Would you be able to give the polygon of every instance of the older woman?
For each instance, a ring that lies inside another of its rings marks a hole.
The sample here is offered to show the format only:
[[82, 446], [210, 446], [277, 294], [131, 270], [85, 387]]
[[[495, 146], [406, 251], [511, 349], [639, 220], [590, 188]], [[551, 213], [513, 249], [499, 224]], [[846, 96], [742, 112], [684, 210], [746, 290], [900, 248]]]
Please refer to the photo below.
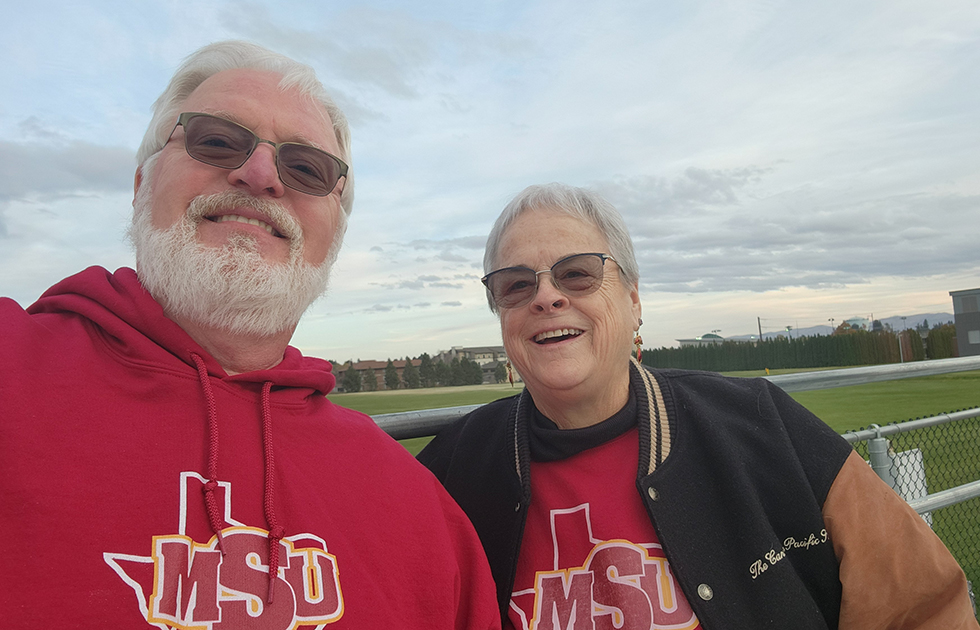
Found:
[[962, 571], [927, 525], [879, 479], [842, 438], [768, 381], [726, 378], [715, 374], [672, 370], [647, 371], [631, 357], [632, 341], [641, 324], [637, 266], [630, 238], [618, 211], [592, 192], [556, 184], [527, 188], [503, 210], [489, 237], [484, 262], [490, 307], [499, 317], [506, 352], [527, 386], [521, 394], [486, 405], [441, 433], [419, 456], [468, 513], [482, 539], [497, 585], [504, 628], [821, 628], [976, 628]]

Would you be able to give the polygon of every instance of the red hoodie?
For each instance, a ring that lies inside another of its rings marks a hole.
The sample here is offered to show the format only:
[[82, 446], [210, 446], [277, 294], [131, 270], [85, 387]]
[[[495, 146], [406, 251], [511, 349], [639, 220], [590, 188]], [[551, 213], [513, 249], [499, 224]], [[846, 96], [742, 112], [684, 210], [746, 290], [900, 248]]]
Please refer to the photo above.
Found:
[[12, 300], [0, 299], [0, 611], [3, 627], [200, 628], [265, 628], [281, 630], [327, 624], [334, 628], [488, 628], [499, 626], [493, 585], [479, 541], [467, 520], [436, 480], [365, 415], [332, 404], [324, 396], [336, 383], [329, 364], [288, 347], [281, 363], [272, 369], [231, 376], [175, 323], [168, 319], [129, 268], [110, 273], [96, 266], [56, 284], [25, 312]]

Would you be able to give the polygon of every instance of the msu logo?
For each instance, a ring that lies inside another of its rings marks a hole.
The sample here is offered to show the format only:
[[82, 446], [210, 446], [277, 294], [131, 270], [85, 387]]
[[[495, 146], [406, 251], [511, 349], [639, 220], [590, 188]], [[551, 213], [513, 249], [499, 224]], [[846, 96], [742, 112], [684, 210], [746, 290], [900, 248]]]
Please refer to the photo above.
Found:
[[625, 540], [601, 540], [593, 537], [589, 503], [572, 508], [551, 510], [552, 540], [555, 548], [553, 569], [536, 571], [533, 586], [513, 592], [510, 604], [510, 618], [517, 630], [693, 630], [699, 627], [699, 622], [675, 580], [661, 546], [655, 543], [638, 544]]
[[224, 490], [225, 521], [232, 526], [222, 529], [224, 556], [218, 548], [215, 536], [205, 543], [196, 542], [186, 534], [188, 496], [197, 497], [206, 480], [197, 473], [185, 472], [181, 474], [181, 504], [179, 533], [152, 537], [151, 556], [138, 556], [108, 552], [103, 554], [106, 563], [134, 590], [141, 612], [148, 623], [163, 629], [176, 628], [183, 630], [217, 630], [221, 628], [257, 628], [273, 630], [292, 630], [304, 625], [319, 626], [337, 621], [344, 613], [336, 558], [327, 552], [324, 540], [309, 533], [282, 538], [274, 604], [265, 602], [269, 586], [268, 565], [268, 531], [246, 526], [231, 519], [231, 486], [226, 481], [218, 484]]

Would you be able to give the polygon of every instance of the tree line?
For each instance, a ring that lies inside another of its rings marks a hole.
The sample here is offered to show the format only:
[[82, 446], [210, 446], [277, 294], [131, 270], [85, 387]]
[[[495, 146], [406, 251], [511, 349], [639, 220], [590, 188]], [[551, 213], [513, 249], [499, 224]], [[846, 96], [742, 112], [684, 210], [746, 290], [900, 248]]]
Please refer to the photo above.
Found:
[[810, 336], [795, 338], [780, 337], [755, 343], [743, 342], [725, 342], [715, 345], [643, 350], [642, 362], [652, 367], [691, 369], [721, 372], [772, 369], [834, 367], [896, 363], [901, 361], [899, 341], [900, 336], [905, 361], [955, 357], [955, 328], [953, 324], [939, 324], [928, 330], [927, 338], [923, 339], [923, 329], [909, 329], [897, 333], [876, 321], [871, 331], [849, 328], [843, 325], [830, 336]]
[[[389, 358], [384, 369], [383, 380], [386, 389], [412, 389], [433, 387], [482, 384], [483, 378], [481, 365], [465, 357], [455, 357], [448, 363], [441, 360], [433, 360], [426, 352], [418, 357], [420, 364], [416, 367], [410, 357], [406, 357], [405, 364], [400, 377], [393, 361]], [[344, 371], [339, 380], [346, 392], [374, 391], [378, 389], [378, 375], [374, 369], [361, 373], [351, 368]], [[498, 365], [494, 375], [497, 383], [503, 382], [507, 379], [506, 370], [503, 365]]]

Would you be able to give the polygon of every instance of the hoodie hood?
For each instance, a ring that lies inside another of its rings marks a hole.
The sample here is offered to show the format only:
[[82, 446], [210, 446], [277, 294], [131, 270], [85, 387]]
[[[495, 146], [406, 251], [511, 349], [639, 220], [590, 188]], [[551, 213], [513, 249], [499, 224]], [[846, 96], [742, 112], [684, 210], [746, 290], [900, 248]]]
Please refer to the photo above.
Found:
[[47, 313], [76, 313], [99, 327], [114, 351], [170, 369], [186, 369], [197, 373], [198, 367], [194, 355], [201, 357], [209, 375], [230, 382], [272, 383], [275, 388], [294, 388], [292, 395], [307, 396], [317, 393], [324, 395], [333, 390], [336, 381], [330, 363], [321, 359], [303, 356], [295, 347], [288, 346], [280, 363], [273, 368], [229, 376], [218, 363], [178, 325], [164, 315], [162, 308], [143, 287], [133, 269], [120, 267], [114, 274], [101, 267], [93, 266], [58, 283], [45, 292], [27, 311], [32, 314]]

